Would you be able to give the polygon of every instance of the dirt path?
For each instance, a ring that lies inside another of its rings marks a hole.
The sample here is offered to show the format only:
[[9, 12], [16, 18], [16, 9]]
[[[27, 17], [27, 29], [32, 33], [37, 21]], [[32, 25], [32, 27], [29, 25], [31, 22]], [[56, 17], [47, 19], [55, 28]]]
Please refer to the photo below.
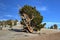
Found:
[[38, 35], [36, 34], [32, 34], [28, 33], [20, 32], [8, 31], [4, 30], [6, 31], [3, 30], [1, 31], [0, 32], [0, 40], [14, 40], [21, 39], [30, 38], [36, 36]]
[[46, 35], [38, 36], [31, 39], [29, 40], [60, 40], [60, 32], [58, 33]]
[[60, 31], [57, 32], [56, 30], [52, 31], [54, 30], [48, 30], [48, 31], [44, 29], [45, 30], [42, 30], [40, 34], [34, 34], [30, 33], [18, 32], [6, 30], [0, 30], [0, 40], [60, 40]]

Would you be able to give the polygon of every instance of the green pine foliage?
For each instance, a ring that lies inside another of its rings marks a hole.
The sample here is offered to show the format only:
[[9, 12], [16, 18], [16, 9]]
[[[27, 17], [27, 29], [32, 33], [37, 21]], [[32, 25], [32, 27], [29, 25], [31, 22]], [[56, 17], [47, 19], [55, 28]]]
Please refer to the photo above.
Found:
[[[43, 16], [40, 14], [41, 13], [37, 11], [36, 8], [37, 7], [33, 7], [28, 5], [24, 5], [19, 11], [19, 14], [22, 15], [23, 13], [27, 14], [30, 19], [32, 19], [31, 21], [31, 25], [36, 27], [33, 28], [38, 29], [40, 30], [42, 27], [43, 29], [43, 24], [41, 24], [43, 20]], [[33, 20], [32, 18], [32, 16], [34, 16]], [[23, 23], [23, 22], [22, 21], [22, 23]], [[37, 25], [38, 25], [38, 26], [37, 27]]]

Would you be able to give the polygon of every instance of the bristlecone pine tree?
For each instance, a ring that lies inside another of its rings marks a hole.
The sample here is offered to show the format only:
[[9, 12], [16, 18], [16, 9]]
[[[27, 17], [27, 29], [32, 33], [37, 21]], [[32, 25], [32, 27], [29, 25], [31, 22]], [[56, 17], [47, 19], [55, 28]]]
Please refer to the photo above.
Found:
[[43, 18], [44, 17], [40, 14], [41, 13], [37, 11], [36, 8], [37, 7], [28, 6], [30, 5], [26, 5], [19, 10], [19, 14], [21, 15], [22, 20], [21, 21], [21, 25], [22, 23], [29, 32], [33, 32], [33, 29], [37, 31], [41, 29], [42, 28], [44, 28], [42, 27], [46, 25], [46, 23], [42, 24], [41, 25]]

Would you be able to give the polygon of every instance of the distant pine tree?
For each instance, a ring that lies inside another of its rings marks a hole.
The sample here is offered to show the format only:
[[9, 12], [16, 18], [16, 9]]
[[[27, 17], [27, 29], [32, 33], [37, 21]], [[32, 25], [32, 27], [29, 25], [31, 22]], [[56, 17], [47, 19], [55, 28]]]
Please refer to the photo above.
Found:
[[57, 29], [58, 28], [57, 24], [54, 24], [54, 29]]

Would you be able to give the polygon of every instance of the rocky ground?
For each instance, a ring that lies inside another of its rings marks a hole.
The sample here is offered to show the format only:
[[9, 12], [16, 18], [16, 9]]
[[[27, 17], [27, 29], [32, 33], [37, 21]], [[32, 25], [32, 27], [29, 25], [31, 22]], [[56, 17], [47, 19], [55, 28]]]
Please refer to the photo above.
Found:
[[[0, 30], [0, 40], [60, 40], [60, 30], [47, 29], [42, 29], [40, 32], [40, 34], [31, 33], [21, 32], [13, 30], [14, 31], [10, 30], [2, 29], [4, 30]], [[16, 29], [15, 27], [14, 29]]]

